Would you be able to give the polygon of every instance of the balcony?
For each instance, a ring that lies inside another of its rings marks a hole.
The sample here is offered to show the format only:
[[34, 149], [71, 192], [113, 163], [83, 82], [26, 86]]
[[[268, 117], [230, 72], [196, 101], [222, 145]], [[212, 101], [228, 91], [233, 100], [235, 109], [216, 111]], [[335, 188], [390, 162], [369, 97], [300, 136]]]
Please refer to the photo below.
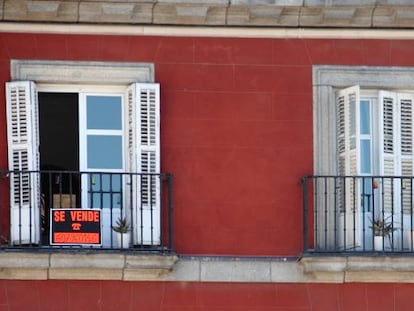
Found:
[[408, 255], [413, 253], [414, 249], [414, 192], [413, 177], [409, 176], [306, 176], [302, 178], [303, 202], [303, 228], [304, 254], [359, 255]]
[[[50, 170], [40, 171], [0, 171], [0, 249], [42, 250], [84, 250], [93, 251], [97, 250], [138, 252], [173, 253], [173, 227], [172, 174], [143, 174], [124, 172], [81, 172]], [[126, 221], [128, 235], [118, 235], [114, 228], [121, 219]], [[56, 222], [72, 216], [72, 222], [65, 223], [66, 227], [57, 227]], [[96, 221], [95, 228], [91, 230], [92, 220]]]

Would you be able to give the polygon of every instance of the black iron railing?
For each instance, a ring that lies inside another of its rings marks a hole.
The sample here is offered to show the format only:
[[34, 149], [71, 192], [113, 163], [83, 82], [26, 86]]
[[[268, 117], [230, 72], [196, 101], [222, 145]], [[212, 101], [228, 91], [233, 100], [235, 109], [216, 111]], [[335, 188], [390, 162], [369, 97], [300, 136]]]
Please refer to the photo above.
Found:
[[400, 176], [307, 176], [302, 178], [303, 194], [303, 237], [305, 253], [391, 253], [414, 253], [414, 191], [413, 187], [414, 177]]
[[[81, 249], [127, 249], [131, 251], [150, 251], [173, 252], [173, 195], [171, 174], [144, 174], [124, 172], [81, 172], [48, 170], [49, 171], [0, 171], [0, 248], [19, 248], [66, 249], [70, 248]], [[120, 235], [115, 229], [121, 222], [127, 234]], [[91, 223], [93, 217], [99, 217], [99, 225]], [[88, 215], [85, 211], [92, 211]]]

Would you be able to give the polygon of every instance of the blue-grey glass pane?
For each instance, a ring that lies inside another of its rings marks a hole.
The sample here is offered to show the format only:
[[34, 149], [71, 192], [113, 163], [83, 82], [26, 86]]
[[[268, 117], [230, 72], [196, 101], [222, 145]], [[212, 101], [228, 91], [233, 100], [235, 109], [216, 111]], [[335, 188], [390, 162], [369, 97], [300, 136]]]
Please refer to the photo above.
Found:
[[361, 140], [360, 144], [361, 146], [361, 173], [366, 174], [367, 174], [371, 173], [371, 155], [370, 144], [370, 140]]
[[87, 135], [87, 167], [91, 169], [122, 169], [122, 136], [98, 135]]
[[[116, 208], [120, 208], [122, 203], [121, 194], [119, 193], [91, 193], [89, 196], [90, 200], [89, 204], [89, 208], [101, 209], [108, 208], [112, 209]], [[111, 196], [112, 198], [112, 207], [110, 203], [111, 201]]]
[[121, 192], [121, 175], [119, 174], [103, 173], [97, 173], [95, 174], [91, 174], [90, 180], [91, 190], [94, 191], [117, 192]]
[[373, 189], [372, 185], [373, 183], [373, 179], [371, 178], [365, 178], [364, 177], [363, 182], [361, 185], [361, 193], [363, 201], [363, 211], [367, 212], [371, 211], [371, 207], [373, 198]]
[[363, 134], [370, 134], [370, 106], [369, 101], [365, 100], [361, 100], [360, 105], [360, 121], [361, 119], [360, 126], [360, 133]]
[[122, 203], [121, 186], [121, 179], [119, 174], [91, 174], [88, 181], [89, 197], [89, 208], [97, 208], [101, 209], [106, 208], [120, 208]]
[[87, 96], [87, 129], [107, 129], [122, 130], [122, 102], [120, 96]]

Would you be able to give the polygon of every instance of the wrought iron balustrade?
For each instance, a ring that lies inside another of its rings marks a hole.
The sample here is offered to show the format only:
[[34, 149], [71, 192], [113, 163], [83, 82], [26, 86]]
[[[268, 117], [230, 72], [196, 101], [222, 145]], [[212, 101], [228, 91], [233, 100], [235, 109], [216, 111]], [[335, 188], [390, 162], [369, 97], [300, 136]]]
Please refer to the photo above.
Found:
[[304, 253], [414, 253], [414, 177], [410, 176], [306, 176], [302, 178], [303, 202], [303, 229]]
[[[173, 242], [173, 227], [172, 174], [135, 173], [125, 172], [83, 172], [69, 171], [44, 170], [40, 171], [0, 171], [0, 248], [81, 249], [118, 249], [125, 248], [129, 251], [149, 251], [170, 252], [174, 251]], [[56, 233], [51, 231], [52, 211], [65, 211], [70, 215], [77, 216], [80, 221], [85, 213], [76, 213], [76, 211], [87, 211], [99, 211], [100, 219], [99, 243], [84, 243], [79, 222], [73, 226], [74, 231], [66, 234], [73, 242], [55, 240]], [[128, 235], [122, 235], [118, 241], [118, 235], [114, 228], [120, 220], [126, 220]], [[82, 243], [76, 243], [77, 239]]]

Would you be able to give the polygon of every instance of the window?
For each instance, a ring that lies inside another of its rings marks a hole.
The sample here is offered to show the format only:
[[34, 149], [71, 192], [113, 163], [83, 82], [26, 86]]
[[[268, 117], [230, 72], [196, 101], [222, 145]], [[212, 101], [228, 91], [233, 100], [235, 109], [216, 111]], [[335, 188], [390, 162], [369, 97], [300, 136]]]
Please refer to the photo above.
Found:
[[[355, 223], [359, 224], [356, 228], [368, 229], [373, 217], [392, 217], [395, 223], [409, 223], [411, 219], [410, 213], [411, 179], [406, 179], [403, 186], [396, 180], [388, 179], [381, 176], [413, 176], [413, 110], [414, 94], [398, 92], [361, 90], [359, 86], [353, 86], [336, 92], [337, 126], [337, 175], [342, 176], [378, 176], [375, 181], [382, 190], [382, 194], [372, 188], [372, 179], [347, 179], [344, 186], [341, 181], [338, 188], [343, 189], [345, 200], [339, 207], [345, 218], [339, 221], [350, 227]], [[372, 239], [372, 234], [363, 234], [368, 241]]]
[[413, 209], [411, 204], [413, 197], [411, 176], [413, 176], [413, 109], [414, 93], [412, 87], [414, 72], [412, 68], [390, 67], [365, 67], [315, 66], [314, 71], [314, 163], [315, 175], [332, 176], [350, 176], [345, 178], [319, 179], [315, 184], [315, 204], [318, 208], [315, 215], [315, 236], [316, 248], [350, 250], [373, 250], [373, 239], [372, 219], [377, 216], [390, 219], [397, 230], [392, 233], [390, 249], [397, 250], [412, 249], [411, 239]]
[[[151, 67], [137, 64], [22, 61], [15, 61], [12, 67], [19, 81], [27, 75], [35, 81], [20, 81], [7, 83], [7, 100], [9, 167], [10, 171], [41, 171], [47, 169], [82, 172], [76, 175], [59, 175], [55, 177], [69, 179], [65, 181], [60, 180], [58, 195], [62, 200], [62, 193], [69, 192], [70, 207], [101, 208], [102, 219], [103, 247], [109, 247], [113, 244], [111, 228], [119, 217], [127, 217], [133, 228], [132, 243], [156, 245], [160, 243], [160, 182], [149, 174], [160, 173], [159, 94], [159, 84], [149, 83]], [[39, 243], [41, 238], [40, 210], [45, 193], [50, 196], [55, 194], [42, 188], [43, 178], [38, 174], [11, 174], [11, 242], [15, 244]], [[145, 175], [133, 175], [140, 172]], [[47, 202], [54, 202], [51, 197]], [[141, 80], [147, 83], [136, 83]]]

